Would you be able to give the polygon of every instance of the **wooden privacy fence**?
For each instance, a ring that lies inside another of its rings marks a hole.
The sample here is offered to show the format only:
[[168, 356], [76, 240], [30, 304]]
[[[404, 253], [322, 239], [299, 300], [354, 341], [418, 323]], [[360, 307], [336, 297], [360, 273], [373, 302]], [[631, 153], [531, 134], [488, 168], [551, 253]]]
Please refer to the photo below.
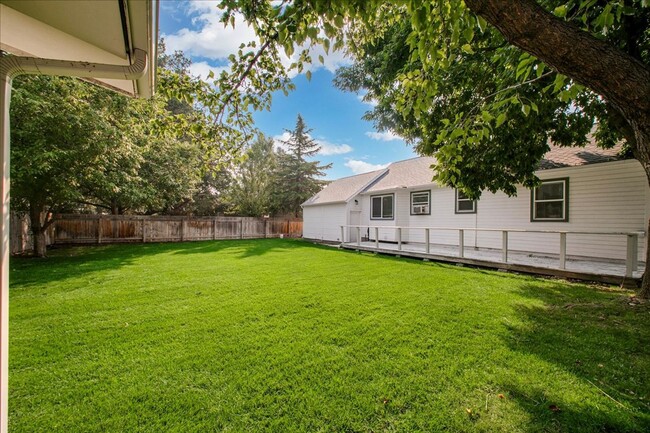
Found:
[[[274, 218], [234, 217], [205, 217], [96, 215], [57, 215], [54, 222], [48, 231], [48, 244], [89, 244], [190, 241], [228, 239], [243, 239], [302, 236], [302, 220]], [[30, 244], [22, 238], [15, 241], [16, 247], [12, 252], [18, 253], [26, 249], [17, 247]]]

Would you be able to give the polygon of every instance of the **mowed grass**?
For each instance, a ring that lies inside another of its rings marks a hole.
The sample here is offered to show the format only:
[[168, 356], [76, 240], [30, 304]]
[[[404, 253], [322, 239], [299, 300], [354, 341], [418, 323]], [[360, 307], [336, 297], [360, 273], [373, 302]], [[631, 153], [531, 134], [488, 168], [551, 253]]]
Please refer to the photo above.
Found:
[[55, 249], [45, 260], [12, 258], [10, 301], [10, 383], [9, 424], [11, 432], [407, 432], [430, 431], [535, 432], [647, 431], [650, 426], [650, 306], [630, 304], [630, 291], [344, 251], [299, 240], [250, 240]]

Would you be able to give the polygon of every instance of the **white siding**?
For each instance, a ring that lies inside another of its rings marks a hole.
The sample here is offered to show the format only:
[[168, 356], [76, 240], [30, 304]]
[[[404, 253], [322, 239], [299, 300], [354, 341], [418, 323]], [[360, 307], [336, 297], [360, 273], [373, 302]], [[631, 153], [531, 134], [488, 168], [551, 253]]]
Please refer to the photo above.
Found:
[[[394, 194], [394, 219], [390, 220], [370, 220], [371, 196], [386, 194], [381, 193], [360, 196], [361, 210], [361, 220], [364, 225], [378, 226], [387, 228], [379, 230], [379, 237], [380, 241], [397, 242], [397, 237], [396, 230], [392, 227], [401, 226], [406, 226], [409, 224], [410, 202], [410, 192], [406, 189], [398, 189], [389, 193]], [[404, 230], [402, 234], [402, 241], [408, 242], [408, 231]], [[366, 233], [370, 239], [375, 239], [374, 230], [366, 231]]]
[[[455, 190], [431, 185], [431, 215], [410, 215], [410, 190], [395, 190], [396, 218], [391, 221], [369, 220], [370, 195], [361, 196], [362, 210], [361, 223], [376, 226], [410, 226], [411, 230], [404, 230], [403, 241], [424, 242], [424, 230], [415, 227], [482, 228], [507, 229], [587, 231], [645, 231], [650, 207], [650, 190], [646, 176], [640, 164], [634, 160], [605, 163], [541, 171], [537, 173], [541, 180], [569, 177], [569, 222], [530, 222], [531, 190], [519, 186], [517, 197], [509, 197], [502, 193], [484, 193], [477, 205], [477, 214], [455, 214]], [[580, 235], [567, 235], [567, 254], [572, 255], [624, 259], [626, 254], [626, 236]], [[509, 249], [547, 253], [559, 253], [559, 234], [509, 233]], [[465, 231], [465, 245], [472, 248], [477, 241], [478, 247], [501, 248], [502, 234], [498, 233]], [[458, 245], [458, 231], [431, 230], [431, 243]], [[380, 230], [380, 240], [395, 241], [395, 229]], [[646, 238], [640, 238], [639, 257], [643, 257]], [[373, 230], [369, 235], [374, 238]]]
[[340, 225], [347, 225], [348, 212], [347, 209], [348, 205], [344, 203], [328, 204], [310, 206], [303, 207], [303, 238], [331, 241], [340, 241], [341, 234]]

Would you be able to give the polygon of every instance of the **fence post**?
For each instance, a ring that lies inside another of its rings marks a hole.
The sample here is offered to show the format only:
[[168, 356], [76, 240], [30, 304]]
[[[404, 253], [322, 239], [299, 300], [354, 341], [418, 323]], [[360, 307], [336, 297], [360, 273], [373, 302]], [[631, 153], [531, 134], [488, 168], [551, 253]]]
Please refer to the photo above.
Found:
[[463, 229], [459, 229], [459, 257], [463, 258], [464, 256], [464, 231]]
[[561, 232], [560, 235], [560, 252], [559, 261], [560, 269], [566, 269], [566, 232]]
[[505, 263], [509, 262], [508, 261], [508, 231], [503, 231], [502, 234], [502, 261]]
[[98, 225], [97, 228], [97, 244], [101, 244], [102, 238], [102, 219], [101, 215], [100, 215], [97, 220]]
[[345, 229], [343, 225], [339, 226], [341, 227], [341, 244], [345, 243], [344, 242], [344, 239]]
[[216, 240], [217, 238], [217, 217], [214, 217], [213, 222], [213, 240]]
[[426, 228], [425, 231], [425, 237], [426, 253], [429, 254], [430, 254], [430, 229]]
[[243, 218], [240, 218], [240, 225], [239, 223], [240, 227], [238, 228], [240, 228], [239, 233], [240, 231], [240, 239], [243, 239]]
[[266, 239], [268, 236], [268, 220], [266, 219], [264, 219], [264, 238]]
[[398, 246], [398, 251], [401, 251], [402, 249], [402, 228], [400, 227], [397, 228]]
[[185, 218], [181, 218], [180, 236], [180, 241], [183, 242], [184, 240], [185, 222]]
[[637, 270], [638, 252], [638, 234], [634, 233], [627, 234], [627, 247], [626, 270], [626, 278], [633, 278], [633, 272]]
[[141, 221], [142, 237], [142, 242], [145, 243], [146, 241], [146, 227], [145, 220], [143, 217]]
[[379, 228], [377, 227], [375, 227], [375, 246], [378, 251], [379, 248]]

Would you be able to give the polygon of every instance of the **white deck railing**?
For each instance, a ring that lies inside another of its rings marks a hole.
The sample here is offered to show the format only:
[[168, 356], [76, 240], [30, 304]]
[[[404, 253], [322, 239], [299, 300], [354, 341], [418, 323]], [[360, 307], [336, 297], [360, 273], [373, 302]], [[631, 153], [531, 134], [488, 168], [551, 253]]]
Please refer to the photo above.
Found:
[[559, 243], [558, 247], [559, 255], [559, 269], [566, 269], [567, 234], [580, 235], [626, 236], [627, 240], [626, 263], [626, 277], [633, 277], [633, 272], [638, 269], [638, 257], [639, 237], [644, 236], [645, 231], [576, 231], [542, 230], [482, 228], [421, 227], [383, 226], [359, 225], [341, 225], [341, 243], [345, 243], [345, 228], [356, 229], [356, 245], [361, 247], [361, 229], [374, 229], [374, 237], [375, 249], [379, 250], [379, 230], [395, 230], [397, 250], [402, 252], [402, 230], [424, 230], [425, 248], [426, 254], [430, 254], [430, 235], [431, 231], [458, 231], [458, 257], [465, 258], [465, 232], [502, 232], [502, 263], [508, 263], [508, 243], [509, 233], [536, 233], [557, 234]]

